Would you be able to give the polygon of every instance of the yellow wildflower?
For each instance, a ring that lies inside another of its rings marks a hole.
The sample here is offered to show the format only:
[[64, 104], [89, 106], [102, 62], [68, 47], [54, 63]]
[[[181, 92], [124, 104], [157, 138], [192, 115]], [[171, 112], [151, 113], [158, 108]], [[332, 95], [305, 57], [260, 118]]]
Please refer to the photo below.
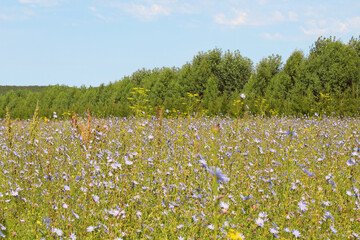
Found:
[[243, 240], [244, 238], [244, 236], [240, 233], [232, 229], [230, 229], [228, 234], [227, 237], [228, 239], [235, 240]]

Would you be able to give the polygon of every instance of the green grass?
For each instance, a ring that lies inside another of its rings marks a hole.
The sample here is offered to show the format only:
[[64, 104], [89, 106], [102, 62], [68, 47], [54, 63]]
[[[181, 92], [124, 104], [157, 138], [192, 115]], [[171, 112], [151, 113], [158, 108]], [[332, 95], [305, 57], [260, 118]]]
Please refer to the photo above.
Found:
[[[51, 239], [55, 238], [78, 239], [235, 239], [235, 232], [247, 239], [294, 239], [300, 233], [299, 239], [335, 239], [356, 238], [360, 233], [359, 165], [360, 161], [360, 118], [248, 118], [240, 120], [225, 118], [187, 118], [156, 120], [137, 118], [123, 118], [93, 119], [89, 115], [87, 119], [40, 121], [36, 119], [25, 121], [1, 120], [0, 133], [0, 232], [8, 239]], [[214, 177], [209, 170], [214, 166], [222, 171], [224, 179]]]

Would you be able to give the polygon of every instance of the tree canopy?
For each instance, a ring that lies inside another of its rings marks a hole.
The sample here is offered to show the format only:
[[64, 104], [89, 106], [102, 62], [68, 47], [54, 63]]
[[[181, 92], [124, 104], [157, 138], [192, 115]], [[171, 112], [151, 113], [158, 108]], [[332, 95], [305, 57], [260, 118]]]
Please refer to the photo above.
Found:
[[254, 66], [253, 62], [249, 58], [242, 56], [239, 50], [225, 52], [218, 48], [213, 49], [206, 52], [200, 52], [180, 68], [169, 68], [141, 69], [128, 76], [114, 83], [97, 87], [69, 87], [60, 85], [44, 87], [33, 86], [29, 87], [0, 86], [0, 118], [5, 117], [7, 107], [12, 117], [25, 119], [31, 117], [37, 103], [39, 103], [39, 115], [49, 117], [55, 112], [60, 116], [71, 111], [78, 113], [84, 112], [88, 109], [99, 116], [128, 116], [140, 113], [151, 115], [157, 114], [160, 109], [166, 110], [167, 114], [191, 113], [198, 112], [209, 115], [220, 114], [235, 116], [241, 116], [246, 111], [259, 115], [282, 115], [311, 115], [315, 114], [358, 115], [360, 104], [359, 98], [360, 88], [360, 38], [352, 37], [347, 44], [333, 37], [319, 37], [306, 56], [302, 51], [295, 50], [285, 62], [280, 55], [274, 54], [264, 58]]

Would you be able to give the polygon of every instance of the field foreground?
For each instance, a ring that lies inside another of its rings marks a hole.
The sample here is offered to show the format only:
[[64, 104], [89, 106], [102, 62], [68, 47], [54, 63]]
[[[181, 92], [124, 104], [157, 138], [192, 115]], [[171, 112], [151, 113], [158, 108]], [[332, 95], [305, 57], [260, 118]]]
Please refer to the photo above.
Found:
[[251, 118], [236, 120], [224, 118], [174, 119], [154, 120], [135, 118], [125, 118], [94, 119], [89, 117], [84, 119], [40, 121], [36, 119], [25, 121], [0, 120], [0, 238], [19, 239], [191, 239], [296, 239], [329, 239], [360, 238], [360, 170], [360, 118], [266, 118]]

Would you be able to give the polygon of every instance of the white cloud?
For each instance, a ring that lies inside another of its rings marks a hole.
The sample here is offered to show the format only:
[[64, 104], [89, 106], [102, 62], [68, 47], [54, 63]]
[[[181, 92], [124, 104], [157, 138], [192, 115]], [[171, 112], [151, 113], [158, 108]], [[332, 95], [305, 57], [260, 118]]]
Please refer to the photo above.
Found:
[[326, 11], [326, 9], [325, 7], [320, 5], [321, 6], [312, 7], [314, 6], [309, 6], [305, 8], [303, 14], [305, 17], [312, 18], [318, 18], [318, 17], [323, 15]]
[[154, 3], [152, 3], [148, 6], [149, 5], [139, 4], [131, 4], [124, 7], [124, 10], [138, 18], [144, 20], [152, 20], [156, 17], [161, 15], [166, 16], [170, 15], [170, 14], [172, 10], [171, 8], [166, 6]]
[[204, 9], [210, 8], [209, 5], [212, 5], [210, 0], [199, 0], [195, 1], [185, 0], [138, 0], [131, 1], [109, 0], [103, 0], [103, 6], [119, 9], [130, 14], [138, 19], [146, 21], [150, 21], [155, 19], [161, 16], [170, 16], [173, 14], [180, 14], [184, 15], [199, 14], [204, 13]]
[[256, 0], [256, 1], [258, 4], [263, 5], [267, 3], [269, 1], [267, 0]]
[[313, 20], [311, 20], [307, 22], [307, 28], [301, 27], [300, 28], [304, 34], [309, 35], [323, 35], [327, 33], [328, 31], [327, 27], [326, 26], [325, 27], [326, 23], [325, 21], [318, 22]]
[[273, 14], [272, 18], [268, 20], [271, 20], [272, 22], [279, 21], [279, 22], [287, 20], [286, 19], [286, 17], [279, 11], [275, 11]]
[[20, 3], [26, 4], [30, 4], [42, 6], [51, 6], [56, 5], [58, 4], [58, 0], [19, 0]]
[[307, 22], [307, 26], [306, 27], [302, 26], [300, 28], [304, 34], [309, 35], [321, 35], [330, 34], [343, 33], [356, 32], [360, 32], [360, 17], [351, 17], [353, 18], [348, 18], [343, 21], [336, 19], [326, 19], [315, 21], [317, 20], [311, 20]]
[[237, 9], [232, 9], [232, 10], [235, 14], [235, 16], [231, 18], [228, 18], [225, 14], [221, 13], [216, 15], [215, 18], [215, 22], [222, 25], [226, 25], [234, 27], [235, 26], [245, 24], [246, 22], [247, 13], [243, 11], [235, 10]]
[[91, 12], [92, 12], [94, 16], [100, 19], [104, 20], [108, 20], [105, 16], [99, 13], [98, 12], [97, 8], [92, 6], [91, 6], [89, 7], [88, 7]]
[[95, 12], [97, 11], [97, 8], [92, 6], [91, 6], [89, 7], [88, 7], [90, 11]]
[[28, 19], [32, 16], [35, 15], [34, 11], [31, 11], [33, 10], [27, 8], [23, 8], [19, 9], [15, 8], [15, 9], [8, 10], [6, 14], [0, 13], [0, 21], [11, 21], [24, 20]]
[[346, 25], [346, 30], [349, 31], [360, 32], [360, 16], [355, 17], [346, 19], [345, 23]]
[[[232, 10], [233, 14], [229, 14], [221, 13], [215, 15], [215, 22], [219, 24], [226, 25], [233, 27], [234, 27], [238, 25], [259, 26], [264, 26], [280, 22], [290, 21], [290, 17], [285, 16], [282, 12], [278, 11], [276, 11], [270, 12], [265, 14], [260, 12], [242, 11], [233, 8]], [[233, 17], [228, 17], [229, 15]]]
[[298, 14], [297, 13], [293, 11], [289, 11], [288, 13], [288, 17], [289, 21], [295, 22], [298, 21]]
[[178, 9], [181, 13], [188, 14], [196, 14], [200, 13], [200, 12], [199, 8], [194, 5], [193, 5], [189, 3], [183, 3], [179, 5], [175, 8]]
[[279, 33], [269, 34], [271, 33], [264, 33], [263, 35], [266, 39], [273, 40], [284, 40], [284, 36]]
[[12, 18], [14, 17], [5, 14], [0, 14], [0, 20], [6, 21], [14, 19]]

